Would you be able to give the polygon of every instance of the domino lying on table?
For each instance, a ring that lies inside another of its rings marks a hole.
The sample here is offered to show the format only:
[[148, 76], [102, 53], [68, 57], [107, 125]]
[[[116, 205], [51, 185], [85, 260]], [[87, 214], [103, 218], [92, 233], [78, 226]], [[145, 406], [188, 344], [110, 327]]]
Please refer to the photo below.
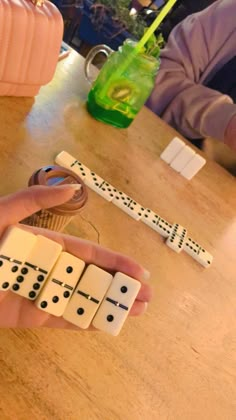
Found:
[[[87, 186], [103, 198], [119, 208], [128, 215], [137, 221], [142, 222], [166, 239], [166, 245], [174, 251], [178, 253], [184, 251], [205, 268], [209, 267], [212, 263], [213, 259], [212, 255], [208, 252], [194, 240], [188, 237], [186, 229], [177, 223], [171, 224], [149, 208], [145, 208], [123, 192], [118, 190], [108, 182], [87, 167], [66, 151], [62, 151], [56, 156], [55, 161], [59, 165], [69, 169], [81, 177]], [[189, 157], [189, 153], [185, 149], [185, 144], [181, 139], [174, 138], [164, 152], [166, 161], [173, 160], [176, 155], [184, 149], [184, 153], [180, 159], [182, 165], [186, 159], [185, 151]], [[199, 167], [196, 163], [190, 169], [186, 170], [186, 175], [189, 180], [198, 169], [199, 171]]]
[[37, 308], [58, 317], [62, 316], [66, 320], [79, 327], [85, 329], [92, 325], [98, 329], [116, 336], [120, 331], [125, 321], [139, 291], [142, 283], [118, 271], [114, 276], [93, 264], [87, 265], [81, 259], [63, 251], [61, 245], [43, 236], [34, 234], [17, 227], [11, 226], [5, 232], [0, 243], [0, 291], [9, 290], [34, 302]]

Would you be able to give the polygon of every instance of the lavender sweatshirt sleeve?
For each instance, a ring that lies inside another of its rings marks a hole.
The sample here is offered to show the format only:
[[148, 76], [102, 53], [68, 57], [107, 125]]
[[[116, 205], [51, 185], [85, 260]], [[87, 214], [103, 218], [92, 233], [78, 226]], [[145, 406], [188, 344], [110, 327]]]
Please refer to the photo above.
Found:
[[147, 103], [150, 108], [168, 123], [187, 137], [192, 138], [211, 136], [223, 140], [226, 127], [232, 116], [236, 114], [236, 106], [230, 97], [208, 88], [202, 84], [208, 80], [227, 62], [236, 55], [236, 0], [218, 0], [204, 11], [190, 16], [181, 23], [172, 31], [167, 44], [161, 55], [161, 67], [157, 77], [154, 89]]

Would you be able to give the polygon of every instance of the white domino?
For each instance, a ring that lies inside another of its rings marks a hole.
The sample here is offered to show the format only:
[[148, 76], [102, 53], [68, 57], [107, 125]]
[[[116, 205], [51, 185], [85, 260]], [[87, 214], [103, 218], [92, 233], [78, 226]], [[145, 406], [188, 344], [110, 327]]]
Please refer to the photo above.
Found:
[[107, 182], [102, 178], [95, 173], [94, 172], [90, 172], [86, 177], [85, 182], [87, 186], [108, 201], [112, 201], [117, 191], [112, 185]]
[[197, 242], [190, 238], [187, 238], [187, 239], [184, 245], [184, 251], [200, 264], [206, 268], [207, 268], [211, 265], [213, 260], [213, 256], [207, 251], [197, 243]]
[[172, 228], [171, 233], [166, 242], [167, 246], [168, 246], [173, 250], [178, 253], [179, 253], [183, 250], [185, 241], [186, 241], [187, 237], [187, 230], [183, 227], [176, 223], [172, 225]]
[[130, 197], [121, 191], [117, 191], [113, 200], [112, 199], [112, 204], [114, 204], [131, 217], [137, 221], [140, 220], [145, 210], [145, 208], [143, 207], [138, 203]]
[[82, 179], [85, 181], [86, 177], [90, 174], [91, 170], [67, 152], [66, 151], [62, 151], [56, 156], [55, 161], [59, 166], [62, 166], [68, 169], [69, 169], [76, 174]]
[[196, 154], [188, 163], [183, 169], [180, 173], [181, 173], [182, 176], [189, 180], [191, 180], [206, 163], [206, 159], [205, 159], [201, 156], [198, 154]]
[[145, 223], [145, 224], [151, 228], [151, 229], [156, 230], [156, 224], [160, 218], [160, 216], [150, 209], [148, 208], [146, 208], [143, 213], [142, 217], [141, 218], [141, 222]]
[[11, 290], [19, 295], [31, 300], [35, 300], [42, 289], [49, 274], [60, 254], [62, 250], [62, 246], [56, 242], [53, 241], [41, 235], [37, 235], [37, 240], [29, 255], [27, 255], [26, 260], [17, 274], [15, 281], [12, 285]]
[[166, 238], [170, 236], [171, 232], [172, 225], [160, 216], [154, 212], [150, 209], [146, 208], [143, 213], [141, 218], [141, 222], [145, 223], [147, 225], [152, 229], [159, 233], [161, 236], [166, 237]]
[[132, 306], [141, 287], [141, 283], [126, 275], [122, 273], [117, 272], [114, 277], [110, 287], [107, 292], [102, 303], [99, 308], [92, 322], [93, 326], [98, 329], [111, 334], [115, 336], [118, 335], [125, 321]]
[[110, 285], [113, 278], [111, 274], [94, 265], [90, 264], [87, 268], [78, 284], [68, 305], [64, 313], [63, 318], [73, 324], [83, 329], [88, 328], [92, 320], [100, 305], [102, 300]]
[[164, 219], [160, 217], [158, 221], [156, 223], [155, 229], [162, 237], [167, 238], [170, 236], [171, 232], [172, 225], [167, 221]]
[[9, 227], [4, 234], [0, 244], [0, 290], [6, 290], [10, 287], [21, 268], [27, 256], [30, 252], [36, 242], [36, 235], [19, 228], [15, 227]]
[[171, 162], [175, 157], [185, 146], [185, 145], [184, 141], [183, 141], [177, 137], [175, 137], [164, 150], [159, 157], [163, 160], [168, 164], [172, 163]]
[[35, 303], [38, 308], [55, 316], [62, 316], [65, 310], [71, 296], [77, 284], [85, 266], [84, 261], [66, 252], [62, 252], [53, 269], [50, 274], [42, 291], [39, 295], [35, 302]]
[[114, 199], [114, 197], [117, 192], [116, 188], [115, 188], [109, 183], [105, 181], [99, 186], [99, 190], [97, 191], [95, 191], [105, 199], [110, 202]]
[[171, 167], [178, 172], [181, 172], [188, 163], [194, 156], [196, 153], [195, 151], [188, 146], [185, 146], [176, 156], [172, 161], [170, 164]]

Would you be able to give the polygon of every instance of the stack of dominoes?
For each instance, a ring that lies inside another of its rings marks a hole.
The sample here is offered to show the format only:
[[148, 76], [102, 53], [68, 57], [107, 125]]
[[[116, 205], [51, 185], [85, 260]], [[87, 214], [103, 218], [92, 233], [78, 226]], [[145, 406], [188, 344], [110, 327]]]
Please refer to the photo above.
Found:
[[175, 137], [164, 150], [160, 156], [160, 158], [168, 164], [177, 172], [185, 178], [190, 180], [198, 173], [201, 168], [205, 165], [206, 161], [203, 157], [198, 154], [190, 147], [185, 144], [182, 140], [177, 137]]
[[12, 226], [7, 229], [0, 243], [0, 290], [5, 291], [9, 290], [25, 298], [35, 302], [36, 308], [58, 317], [62, 316], [67, 321], [83, 329], [87, 329], [91, 325], [98, 329], [116, 336], [120, 331], [135, 300], [141, 286], [140, 282], [118, 271], [114, 276], [100, 268], [92, 264], [86, 266], [85, 262], [75, 256], [63, 251], [61, 245], [41, 235], [37, 235]]
[[143, 222], [166, 239], [166, 243], [170, 248], [178, 253], [183, 250], [187, 253], [200, 264], [206, 268], [211, 265], [213, 258], [207, 251], [193, 240], [187, 236], [187, 230], [183, 227], [175, 223], [172, 225], [167, 221], [150, 209], [144, 207], [123, 192], [118, 190], [113, 186], [72, 156], [67, 151], [63, 151], [55, 157], [56, 163], [69, 169], [81, 177], [87, 186], [105, 199], [118, 207], [135, 220]]

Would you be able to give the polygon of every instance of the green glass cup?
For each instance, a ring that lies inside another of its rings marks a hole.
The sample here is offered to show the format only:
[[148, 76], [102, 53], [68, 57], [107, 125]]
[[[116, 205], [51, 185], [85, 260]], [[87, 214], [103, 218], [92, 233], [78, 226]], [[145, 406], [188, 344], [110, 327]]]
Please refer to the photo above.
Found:
[[[105, 45], [99, 45], [91, 49], [85, 61], [85, 74], [88, 80], [92, 83], [92, 87], [88, 95], [87, 102], [87, 108], [90, 114], [98, 120], [119, 128], [127, 128], [132, 122], [135, 117], [147, 100], [154, 86], [155, 79], [161, 61], [157, 58], [140, 53], [134, 54], [135, 42], [128, 39], [124, 43], [119, 49], [115, 52]], [[102, 52], [109, 57], [106, 61], [94, 82], [90, 75], [91, 64], [97, 54]]]

